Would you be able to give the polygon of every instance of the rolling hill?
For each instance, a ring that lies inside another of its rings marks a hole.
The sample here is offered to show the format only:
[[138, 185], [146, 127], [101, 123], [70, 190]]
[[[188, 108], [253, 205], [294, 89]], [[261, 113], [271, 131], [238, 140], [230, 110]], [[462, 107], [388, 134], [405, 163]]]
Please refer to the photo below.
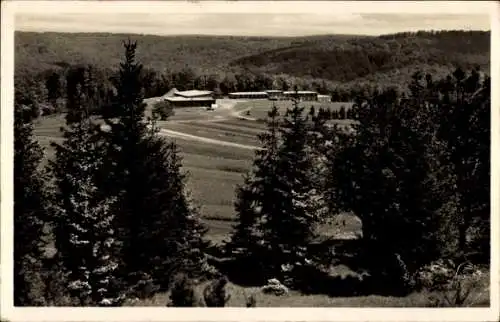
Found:
[[15, 59], [16, 74], [29, 74], [80, 63], [90, 63], [102, 68], [118, 66], [122, 52], [121, 42], [129, 37], [138, 41], [138, 57], [145, 66], [160, 72], [167, 71], [177, 71], [187, 66], [198, 73], [222, 75], [228, 71], [239, 72], [246, 71], [310, 79], [317, 79], [335, 82], [377, 82], [380, 74], [384, 78], [399, 77], [398, 82], [406, 80], [415, 68], [447, 71], [457, 66], [469, 68], [478, 64], [485, 71], [489, 70], [490, 58], [490, 32], [478, 31], [441, 31], [429, 32], [404, 33], [380, 36], [357, 36], [335, 35], [303, 37], [253, 37], [219, 36], [169, 36], [133, 35], [101, 33], [55, 33], [15, 32]]
[[385, 73], [410, 66], [426, 65], [431, 66], [460, 66], [468, 68], [478, 65], [485, 69], [489, 69], [490, 36], [488, 32], [471, 32], [451, 31], [449, 32], [427, 32], [399, 34], [377, 37], [364, 37], [333, 41], [329, 39], [316, 39], [304, 42], [300, 45], [270, 50], [265, 52], [244, 57], [232, 62], [232, 65], [272, 74], [288, 74], [299, 77], [308, 77], [345, 82], [379, 73]]
[[[107, 68], [111, 66], [118, 66], [122, 55], [122, 42], [129, 37], [138, 41], [138, 55], [141, 61], [145, 66], [159, 71], [168, 70], [172, 71], [181, 69], [187, 65], [196, 71], [217, 71], [226, 68], [228, 63], [240, 58], [280, 48], [293, 47], [310, 41], [309, 37], [287, 38], [220, 36], [173, 36], [133, 35], [102, 33], [97, 33], [15, 32], [15, 43], [16, 69], [20, 70], [39, 71], [69, 64], [90, 63], [102, 68]], [[331, 36], [336, 39], [351, 38], [350, 36]]]

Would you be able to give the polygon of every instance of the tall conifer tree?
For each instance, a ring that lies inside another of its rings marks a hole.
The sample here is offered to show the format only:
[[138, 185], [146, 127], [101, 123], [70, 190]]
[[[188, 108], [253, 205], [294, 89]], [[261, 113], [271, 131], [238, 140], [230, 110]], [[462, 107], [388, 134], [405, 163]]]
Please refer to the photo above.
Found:
[[19, 306], [41, 304], [32, 295], [32, 284], [34, 274], [40, 270], [40, 262], [43, 252], [44, 225], [48, 222], [47, 213], [47, 199], [46, 188], [44, 184], [44, 174], [38, 169], [43, 156], [43, 151], [34, 138], [33, 131], [31, 107], [16, 104], [14, 110], [15, 114], [14, 119], [14, 305]]
[[90, 110], [96, 107], [90, 106], [89, 92], [90, 86], [88, 75], [83, 69], [81, 80], [75, 84], [73, 90], [68, 92], [66, 126], [63, 130], [64, 142], [60, 144], [54, 144], [56, 151], [56, 159], [51, 163], [50, 168], [55, 178], [56, 189], [53, 221], [57, 258], [68, 275], [68, 285], [69, 293], [81, 305], [113, 306], [122, 304], [125, 296], [119, 286], [118, 268], [120, 256], [120, 244], [114, 228], [114, 215], [112, 211], [115, 198], [105, 194], [99, 185], [99, 180], [104, 174], [105, 143], [100, 136], [99, 126], [90, 119]]
[[309, 137], [308, 132], [309, 127], [307, 119], [303, 114], [304, 108], [300, 107], [298, 100], [294, 100], [293, 107], [288, 109], [280, 129], [281, 145], [279, 146], [272, 200], [273, 204], [272, 209], [265, 213], [265, 219], [261, 226], [264, 233], [264, 238], [273, 261], [272, 266], [274, 270], [279, 271], [284, 264], [292, 264], [303, 261], [307, 247], [314, 237], [315, 224], [320, 216], [321, 203], [319, 197], [314, 191], [314, 184], [311, 177], [312, 161], [307, 146]]
[[193, 208], [184, 187], [185, 180], [180, 169], [181, 165], [176, 146], [167, 142], [160, 137], [156, 128], [145, 120], [145, 105], [143, 101], [141, 78], [142, 65], [135, 61], [136, 43], [129, 42], [125, 43], [125, 60], [121, 63], [119, 77], [116, 84], [117, 94], [111, 109], [103, 113], [109, 132], [106, 136], [109, 147], [107, 158], [108, 177], [105, 182], [106, 191], [117, 197], [118, 201], [116, 211], [119, 236], [123, 243], [123, 276], [132, 290], [146, 281], [150, 281], [157, 287], [167, 287], [170, 276], [177, 271], [196, 273], [203, 267], [205, 261], [203, 236], [206, 231], [199, 220], [197, 210]]
[[277, 179], [278, 151], [280, 143], [279, 134], [279, 113], [275, 104], [268, 113], [267, 124], [267, 130], [258, 136], [263, 148], [256, 151], [255, 157], [252, 170], [245, 176], [243, 185], [237, 188], [237, 199], [235, 203], [235, 208], [238, 218], [238, 222], [229, 244], [231, 251], [237, 251], [240, 255], [252, 258], [256, 261], [259, 257], [263, 261], [265, 254], [262, 247], [263, 236], [261, 224], [267, 214], [274, 211], [275, 205], [275, 192], [274, 188]]

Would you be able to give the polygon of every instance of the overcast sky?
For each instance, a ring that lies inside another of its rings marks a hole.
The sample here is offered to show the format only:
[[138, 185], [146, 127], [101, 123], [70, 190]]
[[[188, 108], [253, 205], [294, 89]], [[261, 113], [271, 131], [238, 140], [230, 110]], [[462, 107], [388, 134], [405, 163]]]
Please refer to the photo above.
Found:
[[442, 29], [490, 30], [490, 14], [494, 5], [490, 2], [469, 2], [465, 1], [451, 2], [438, 2], [434, 1], [420, 2], [388, 2], [292, 1], [201, 1], [197, 2], [101, 1], [97, 2], [91, 1], [15, 1], [15, 29], [27, 31], [104, 32], [135, 33], [166, 35], [204, 34], [213, 35], [288, 36], [324, 34], [354, 34], [377, 35], [404, 31]]

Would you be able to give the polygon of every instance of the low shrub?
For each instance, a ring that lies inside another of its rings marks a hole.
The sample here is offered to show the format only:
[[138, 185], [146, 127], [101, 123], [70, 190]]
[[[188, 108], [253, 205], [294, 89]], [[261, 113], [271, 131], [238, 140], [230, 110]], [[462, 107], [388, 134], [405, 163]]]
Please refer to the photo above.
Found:
[[228, 302], [230, 298], [230, 294], [226, 293], [226, 286], [228, 282], [227, 278], [225, 276], [218, 279], [206, 286], [203, 292], [205, 303], [207, 307], [224, 307], [227, 302]]
[[451, 260], [440, 259], [433, 262], [428, 265], [424, 266], [416, 272], [415, 279], [416, 287], [420, 289], [425, 288], [429, 290], [438, 290], [446, 286], [453, 277], [455, 273], [454, 269], [455, 265]]
[[130, 296], [135, 297], [142, 299], [148, 298], [152, 296], [160, 290], [160, 286], [156, 284], [154, 280], [149, 274], [145, 273], [138, 273], [131, 277], [135, 280], [134, 287], [130, 291]]
[[196, 300], [194, 288], [194, 283], [184, 274], [179, 274], [174, 277], [173, 284], [171, 288], [170, 300], [171, 300], [170, 306], [177, 307], [196, 307]]
[[163, 121], [167, 119], [175, 114], [173, 106], [167, 101], [160, 101], [156, 103], [155, 103], [152, 110], [152, 113], [155, 118], [158, 118]]
[[273, 294], [277, 296], [280, 296], [288, 294], [288, 288], [279, 281], [280, 280], [274, 279], [270, 279], [269, 281], [268, 279], [268, 284], [262, 287], [261, 289], [263, 293], [268, 294]]
[[475, 305], [477, 301], [489, 288], [482, 285], [483, 278], [483, 274], [481, 270], [470, 262], [465, 262], [458, 265], [454, 265], [453, 261], [441, 259], [422, 268], [417, 275], [417, 280], [420, 286], [432, 291], [428, 298], [428, 305], [432, 307], [466, 307]]

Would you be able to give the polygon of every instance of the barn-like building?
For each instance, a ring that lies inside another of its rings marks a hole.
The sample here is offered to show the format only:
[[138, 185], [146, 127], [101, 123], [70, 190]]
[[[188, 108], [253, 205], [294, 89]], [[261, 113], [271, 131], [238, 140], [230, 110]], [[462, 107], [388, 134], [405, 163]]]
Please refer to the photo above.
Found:
[[178, 91], [175, 89], [173, 89], [163, 96], [165, 100], [171, 103], [174, 107], [211, 107], [216, 101], [214, 97], [212, 91], [191, 90], [185, 91]]

